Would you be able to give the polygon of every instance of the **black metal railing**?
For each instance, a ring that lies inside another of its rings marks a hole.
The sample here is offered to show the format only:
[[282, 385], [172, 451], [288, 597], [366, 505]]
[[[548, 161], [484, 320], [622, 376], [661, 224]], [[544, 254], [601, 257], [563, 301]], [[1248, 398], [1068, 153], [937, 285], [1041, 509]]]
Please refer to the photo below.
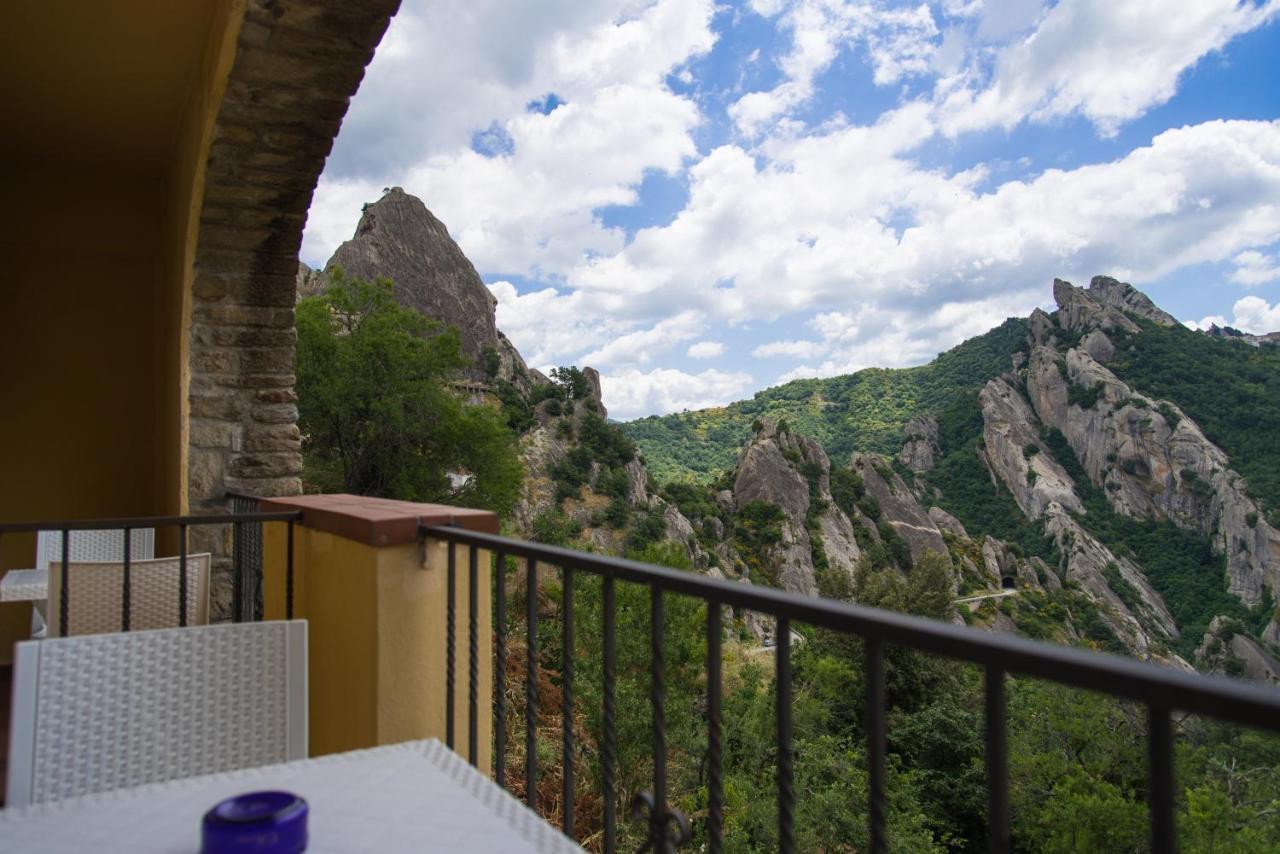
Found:
[[802, 623], [864, 638], [868, 700], [869, 834], [871, 851], [887, 852], [886, 807], [885, 646], [892, 644], [981, 666], [985, 674], [985, 742], [988, 800], [988, 842], [991, 852], [1010, 851], [1005, 679], [1010, 674], [1040, 678], [1142, 704], [1148, 709], [1148, 766], [1151, 851], [1175, 852], [1172, 714], [1174, 710], [1280, 733], [1280, 690], [1220, 677], [1208, 676], [842, 602], [735, 583], [699, 574], [449, 527], [422, 527], [422, 537], [447, 542], [449, 555], [446, 715], [449, 746], [454, 747], [455, 681], [453, 632], [456, 618], [455, 548], [468, 548], [471, 579], [468, 636], [472, 664], [468, 677], [469, 758], [476, 762], [477, 678], [476, 569], [479, 549], [490, 551], [496, 559], [494, 703], [494, 765], [496, 781], [506, 787], [505, 742], [507, 648], [504, 567], [508, 556], [526, 560], [527, 681], [525, 711], [525, 794], [528, 805], [537, 810], [537, 565], [558, 566], [562, 572], [564, 798], [563, 829], [572, 835], [574, 824], [571, 767], [573, 748], [573, 572], [588, 573], [602, 577], [603, 685], [602, 769], [604, 851], [616, 850], [616, 735], [615, 728], [616, 608], [615, 581], [646, 585], [650, 591], [650, 621], [653, 787], [637, 795], [632, 806], [648, 820], [645, 850], [672, 851], [690, 838], [687, 820], [666, 801], [666, 745], [663, 666], [664, 598], [668, 593], [692, 597], [706, 603], [707, 649], [707, 850], [721, 851], [724, 813], [721, 716], [721, 653], [722, 609], [729, 607], [770, 615], [776, 619], [776, 765], [779, 849], [795, 851], [795, 802], [791, 716], [791, 624]]
[[[293, 616], [293, 554], [294, 524], [301, 519], [301, 511], [265, 513], [247, 511], [216, 514], [0, 523], [0, 552], [2, 556], [5, 534], [56, 532], [60, 534], [61, 548], [58, 564], [60, 593], [57, 604], [61, 634], [69, 635], [73, 627], [70, 623], [70, 574], [72, 533], [78, 531], [121, 531], [123, 543], [121, 550], [122, 581], [121, 630], [129, 631], [131, 627], [131, 566], [137, 558], [132, 554], [131, 533], [145, 529], [177, 529], [178, 570], [177, 625], [184, 628], [188, 621], [188, 537], [190, 528], [208, 526], [230, 526], [232, 531], [233, 586], [232, 619], [237, 622], [260, 620], [262, 579], [262, 523], [281, 523], [286, 525], [285, 607], [287, 619]], [[241, 502], [258, 501], [247, 496], [233, 496], [232, 500]]]

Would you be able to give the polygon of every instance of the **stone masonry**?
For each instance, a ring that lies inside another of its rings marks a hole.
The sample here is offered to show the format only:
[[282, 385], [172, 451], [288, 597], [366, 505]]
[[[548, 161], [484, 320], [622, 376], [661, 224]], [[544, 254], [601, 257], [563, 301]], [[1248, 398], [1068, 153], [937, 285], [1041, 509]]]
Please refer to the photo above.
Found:
[[[226, 511], [228, 490], [266, 497], [300, 494], [302, 465], [296, 407], [294, 306], [299, 247], [314, 188], [352, 97], [400, 0], [249, 0], [227, 88], [217, 116], [209, 157], [194, 267], [190, 345], [188, 497], [191, 514]], [[213, 552], [212, 617], [225, 618], [230, 601], [231, 529], [195, 526], [190, 533], [191, 552]]]

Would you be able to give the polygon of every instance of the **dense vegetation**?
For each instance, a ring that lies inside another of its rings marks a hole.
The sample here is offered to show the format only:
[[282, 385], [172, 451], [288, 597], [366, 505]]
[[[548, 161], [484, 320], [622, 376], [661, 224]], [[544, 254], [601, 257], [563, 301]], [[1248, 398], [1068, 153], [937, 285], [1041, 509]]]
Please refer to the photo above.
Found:
[[1026, 555], [1042, 557], [1051, 566], [1057, 566], [1059, 556], [1051, 539], [1047, 538], [1040, 523], [1028, 521], [1007, 490], [993, 484], [990, 472], [981, 456], [983, 422], [976, 391], [963, 391], [955, 396], [949, 404], [937, 414], [940, 456], [926, 478], [928, 483], [939, 490], [938, 505], [957, 518], [971, 534], [993, 536], [1006, 542]]
[[308, 489], [482, 507], [505, 514], [518, 499], [523, 473], [514, 438], [499, 412], [487, 406], [467, 406], [446, 384], [464, 364], [457, 333], [397, 304], [390, 280], [371, 282], [348, 278], [335, 269], [325, 293], [303, 299], [296, 308], [298, 421], [303, 437], [304, 477]]
[[659, 481], [685, 480], [712, 481], [717, 473], [733, 467], [739, 448], [748, 440], [754, 420], [763, 417], [785, 420], [799, 433], [818, 440], [832, 460], [845, 461], [854, 450], [894, 454], [901, 445], [903, 427], [916, 413], [943, 408], [957, 391], [980, 388], [987, 380], [1009, 369], [1010, 357], [1026, 334], [1026, 321], [1011, 318], [999, 326], [944, 353], [925, 366], [903, 369], [872, 368], [836, 378], [798, 380], [757, 393], [753, 398], [721, 408], [639, 419], [622, 426], [639, 444], [651, 474]]
[[[1147, 848], [1145, 715], [1141, 709], [1100, 696], [1026, 679], [1008, 682], [1009, 770], [1014, 851], [1046, 852], [1146, 852]], [[886, 651], [889, 736], [887, 821], [891, 851], [974, 852], [985, 850], [986, 809], [981, 676], [975, 669], [890, 646]], [[852, 853], [867, 849], [866, 681], [864, 645], [853, 637], [798, 626], [805, 639], [792, 650], [797, 850]], [[1176, 805], [1183, 852], [1256, 852], [1280, 847], [1280, 740], [1188, 717], [1178, 722]], [[775, 698], [770, 657], [729, 639], [723, 655], [723, 737], [726, 852], [776, 851]], [[692, 820], [693, 838], [685, 850], [703, 850], [708, 800], [706, 755], [705, 606], [684, 596], [665, 596], [665, 704], [669, 799]], [[575, 822], [578, 838], [594, 851], [601, 846], [602, 617], [599, 579], [575, 574]], [[639, 850], [645, 832], [640, 823], [623, 819], [630, 796], [652, 784], [649, 685], [652, 671], [648, 643], [623, 641], [617, 646], [617, 814], [620, 818], [619, 850]], [[553, 575], [541, 585], [538, 632], [542, 710], [538, 720], [539, 802], [556, 822], [561, 808], [561, 726], [558, 706], [562, 629], [559, 584]], [[952, 616], [950, 573], [943, 562], [924, 557], [908, 572], [859, 567], [852, 592], [859, 601], [938, 619]], [[523, 649], [512, 648], [508, 685], [508, 780], [517, 795], [523, 794]], [[648, 637], [650, 598], [646, 588], [617, 584], [617, 623], [620, 640]], [[523, 584], [510, 566], [508, 636], [517, 646], [524, 634]], [[684, 551], [667, 543], [630, 556], [689, 569]]]
[[1160, 327], [1143, 320], [1140, 334], [1116, 334], [1117, 356], [1107, 365], [1121, 378], [1145, 394], [1173, 401], [1204, 430], [1207, 437], [1226, 452], [1234, 469], [1244, 476], [1249, 494], [1264, 502], [1270, 515], [1280, 523], [1280, 419], [1280, 346], [1265, 344], [1259, 347], [1193, 332], [1182, 327]]

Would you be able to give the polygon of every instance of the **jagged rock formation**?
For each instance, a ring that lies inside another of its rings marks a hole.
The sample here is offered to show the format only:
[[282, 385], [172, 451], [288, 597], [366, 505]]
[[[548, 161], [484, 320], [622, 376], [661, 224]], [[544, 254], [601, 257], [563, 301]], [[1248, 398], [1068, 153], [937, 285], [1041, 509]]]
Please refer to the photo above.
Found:
[[1239, 627], [1227, 618], [1219, 616], [1212, 621], [1195, 656], [1197, 663], [1203, 668], [1230, 675], [1241, 675], [1252, 680], [1274, 685], [1280, 685], [1280, 661], [1257, 641], [1240, 632]]
[[[817, 442], [779, 428], [773, 421], [764, 421], [762, 427], [742, 450], [733, 483], [733, 506], [740, 509], [750, 502], [764, 502], [782, 509], [781, 541], [770, 546], [765, 557], [777, 570], [778, 584], [793, 593], [818, 594], [818, 581], [814, 566], [814, 548], [821, 548], [831, 569], [851, 576], [860, 553], [850, 519], [837, 508], [831, 496], [831, 462]], [[812, 467], [813, 485], [800, 469], [805, 465]], [[815, 543], [809, 529], [813, 521], [821, 543]], [[810, 520], [810, 508], [816, 511]]]
[[[1046, 515], [1046, 530], [1055, 540], [1064, 557], [1066, 579], [1080, 586], [1097, 602], [1105, 606], [1099, 609], [1102, 618], [1133, 653], [1141, 657], [1150, 657], [1153, 652], [1153, 638], [1163, 641], [1177, 639], [1178, 628], [1162, 598], [1149, 584], [1139, 568], [1126, 558], [1119, 557], [1085, 530], [1058, 505], [1051, 505]], [[1124, 581], [1140, 596], [1134, 610], [1129, 607], [1107, 578], [1107, 572], [1113, 566]]]
[[1113, 307], [1127, 314], [1144, 318], [1162, 326], [1178, 325], [1178, 319], [1161, 309], [1146, 295], [1131, 285], [1107, 276], [1096, 276], [1091, 279], [1087, 295], [1102, 305]]
[[1051, 503], [1074, 512], [1083, 512], [1083, 506], [1074, 489], [1073, 481], [1060, 464], [1049, 455], [1041, 452], [1041, 424], [1023, 394], [1010, 379], [1002, 378], [989, 382], [978, 395], [984, 423], [982, 449], [988, 468], [1010, 493], [1022, 511], [1031, 519], [1040, 519]]
[[851, 468], [862, 478], [866, 492], [878, 502], [882, 519], [894, 528], [898, 534], [909, 546], [913, 560], [919, 560], [928, 551], [947, 557], [948, 551], [940, 531], [927, 512], [923, 509], [900, 476], [892, 470], [885, 458], [874, 454], [855, 453], [851, 460]]
[[1280, 344], [1280, 331], [1275, 331], [1263, 334], [1253, 334], [1229, 327], [1221, 327], [1212, 323], [1209, 328], [1201, 332], [1207, 336], [1242, 342], [1257, 347], [1266, 344]]
[[936, 417], [930, 414], [924, 414], [914, 418], [906, 425], [904, 444], [898, 456], [899, 461], [910, 470], [917, 473], [925, 472], [933, 468], [938, 451], [938, 425]]
[[1240, 476], [1231, 470], [1226, 455], [1206, 438], [1197, 424], [1171, 402], [1151, 399], [1133, 390], [1081, 348], [1072, 348], [1063, 355], [1046, 346], [1035, 346], [1026, 371], [1026, 391], [1038, 422], [1062, 432], [1094, 485], [1102, 489], [1117, 512], [1135, 518], [1171, 519], [1178, 526], [1203, 532], [1228, 559], [1229, 590], [1251, 605], [1261, 602], [1263, 586], [1280, 591], [1280, 535], [1261, 517], [1257, 504], [1244, 493]]
[[397, 297], [404, 305], [459, 329], [463, 354], [475, 365], [469, 372], [476, 380], [486, 380], [485, 351], [496, 352], [500, 362], [498, 376], [521, 384], [528, 369], [517, 351], [495, 325], [496, 302], [469, 260], [449, 234], [446, 226], [429, 211], [421, 200], [394, 186], [377, 201], [365, 206], [354, 236], [339, 247], [324, 267], [326, 272], [340, 266], [348, 275], [371, 280], [384, 277], [395, 282]]

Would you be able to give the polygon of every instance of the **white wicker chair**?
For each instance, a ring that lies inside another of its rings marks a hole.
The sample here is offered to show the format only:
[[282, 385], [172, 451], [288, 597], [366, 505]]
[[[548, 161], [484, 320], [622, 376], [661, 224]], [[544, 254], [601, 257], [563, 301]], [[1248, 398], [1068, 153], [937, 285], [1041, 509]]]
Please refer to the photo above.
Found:
[[[116, 562], [72, 562], [67, 568], [69, 582], [68, 619], [71, 635], [96, 634], [123, 630], [123, 564]], [[175, 627], [179, 625], [180, 561], [176, 556], [157, 559], [130, 561], [130, 630], [139, 630]], [[208, 621], [211, 554], [204, 553], [187, 556], [186, 620], [188, 626], [206, 625]], [[60, 620], [61, 563], [50, 563], [47, 606], [48, 637], [59, 637], [64, 635]]]
[[[70, 532], [69, 560], [81, 562], [88, 561], [123, 561], [124, 536], [122, 530], [76, 530]], [[62, 562], [62, 533], [58, 531], [41, 531], [37, 539], [37, 551], [35, 567], [42, 570], [48, 568], [51, 562]], [[130, 533], [130, 561], [154, 558], [155, 529], [133, 529]]]
[[16, 645], [6, 805], [20, 806], [113, 789], [307, 758], [307, 634], [305, 621], [276, 621], [87, 636], [24, 642]]

